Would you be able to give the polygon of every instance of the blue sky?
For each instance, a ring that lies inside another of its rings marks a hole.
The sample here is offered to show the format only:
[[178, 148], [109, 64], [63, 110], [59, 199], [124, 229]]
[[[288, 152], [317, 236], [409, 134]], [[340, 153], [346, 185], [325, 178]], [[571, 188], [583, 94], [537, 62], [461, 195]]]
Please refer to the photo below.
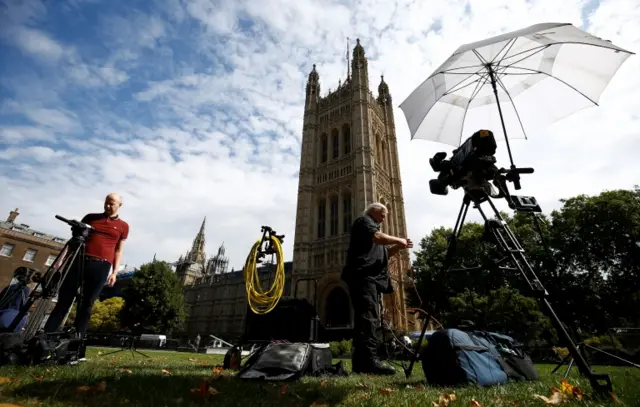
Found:
[[[248, 1], [170, 0], [129, 1], [71, 0], [0, 0], [0, 87], [0, 216], [19, 206], [21, 222], [65, 237], [67, 227], [54, 219], [54, 214], [79, 218], [88, 212], [100, 211], [105, 194], [115, 191], [123, 195], [122, 217], [132, 225], [124, 262], [135, 266], [154, 257], [172, 262], [189, 248], [203, 217], [207, 216], [207, 249], [212, 255], [223, 240], [233, 266], [241, 267], [247, 252], [265, 222], [288, 236], [284, 252], [290, 260], [293, 237], [305, 81], [313, 63], [317, 64], [324, 93], [346, 77], [346, 39], [359, 37], [369, 59], [370, 86], [375, 92], [382, 72], [393, 94], [409, 236], [417, 241], [436, 226], [451, 224], [455, 219], [460, 196], [436, 197], [428, 193], [427, 182], [433, 175], [425, 160], [437, 151], [450, 151], [450, 147], [423, 141], [409, 141], [408, 128], [397, 105], [461, 44], [541, 22], [569, 22], [631, 51], [640, 50], [640, 8], [634, 0], [573, 1], [529, 0], [396, 2], [289, 0]], [[634, 185], [640, 172], [631, 152], [639, 147], [638, 97], [638, 61], [635, 55], [625, 63], [604, 93], [600, 107], [588, 109], [511, 146], [521, 166], [536, 166], [536, 174], [523, 185], [551, 211], [562, 197]]]

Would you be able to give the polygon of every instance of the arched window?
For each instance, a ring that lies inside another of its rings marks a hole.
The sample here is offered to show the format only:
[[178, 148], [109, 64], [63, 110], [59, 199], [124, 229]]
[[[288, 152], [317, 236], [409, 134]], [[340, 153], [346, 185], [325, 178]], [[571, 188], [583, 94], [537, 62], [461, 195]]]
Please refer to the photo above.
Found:
[[330, 236], [334, 236], [338, 234], [338, 219], [339, 221], [338, 214], [339, 202], [337, 196], [332, 196], [330, 204]]
[[320, 144], [321, 144], [320, 148], [321, 152], [321, 157], [320, 162], [323, 163], [327, 162], [328, 156], [328, 139], [326, 134], [322, 134], [321, 137]]
[[351, 145], [352, 141], [351, 140], [350, 127], [348, 124], [344, 124], [342, 129], [343, 139], [343, 155], [347, 155], [351, 153]]
[[332, 132], [332, 158], [336, 160], [339, 156], [340, 145], [339, 144], [339, 134], [338, 129], [333, 129]]
[[350, 231], [352, 220], [352, 205], [351, 192], [349, 191], [343, 194], [343, 233], [349, 233]]
[[324, 238], [326, 231], [326, 203], [324, 199], [323, 199], [318, 202], [318, 207], [317, 230], [317, 238]]

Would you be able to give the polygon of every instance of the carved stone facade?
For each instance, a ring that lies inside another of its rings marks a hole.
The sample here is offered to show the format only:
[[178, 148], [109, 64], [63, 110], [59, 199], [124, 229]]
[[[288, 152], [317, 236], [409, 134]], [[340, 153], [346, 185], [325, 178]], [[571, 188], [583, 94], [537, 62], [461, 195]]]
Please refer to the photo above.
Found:
[[[324, 97], [320, 97], [320, 77], [315, 65], [309, 75], [306, 90], [293, 260], [293, 285], [299, 279], [316, 279], [317, 285], [311, 281], [301, 281], [298, 288], [300, 297], [304, 296], [312, 303], [317, 300], [317, 311], [326, 330], [352, 328], [353, 316], [346, 285], [339, 277], [345, 261], [351, 223], [373, 202], [382, 202], [390, 210], [381, 230], [392, 235], [406, 237], [406, 226], [392, 102], [388, 86], [382, 77], [378, 89], [378, 96], [374, 97], [369, 87], [368, 64], [364, 49], [358, 40], [353, 52], [351, 75], [332, 92]], [[405, 252], [390, 260], [389, 268], [395, 292], [384, 297], [385, 319], [398, 329], [416, 329], [414, 319], [407, 320], [404, 285], [405, 275], [410, 266], [409, 254]], [[336, 303], [344, 304], [342, 309]]]

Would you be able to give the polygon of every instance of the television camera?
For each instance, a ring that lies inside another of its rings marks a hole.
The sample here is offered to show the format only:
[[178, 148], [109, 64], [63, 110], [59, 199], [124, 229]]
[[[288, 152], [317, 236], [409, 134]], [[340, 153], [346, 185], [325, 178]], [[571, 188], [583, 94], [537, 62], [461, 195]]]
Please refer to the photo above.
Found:
[[[55, 218], [66, 223], [71, 227], [72, 237], [68, 240], [55, 260], [43, 275], [33, 269], [19, 268], [14, 272], [14, 278], [9, 286], [3, 290], [2, 303], [3, 307], [11, 307], [15, 316], [8, 326], [0, 326], [0, 365], [11, 364], [21, 365], [46, 363], [51, 364], [62, 364], [71, 363], [77, 360], [80, 349], [84, 346], [83, 339], [78, 337], [73, 329], [63, 332], [43, 333], [42, 325], [49, 310], [69, 272], [77, 261], [81, 277], [84, 266], [84, 255], [85, 241], [94, 230], [90, 225], [56, 215]], [[18, 297], [29, 291], [28, 285], [34, 283], [35, 287], [24, 300]], [[83, 295], [81, 287], [79, 295]]]
[[[439, 173], [437, 178], [429, 181], [430, 193], [437, 195], [448, 195], [448, 187], [465, 190], [463, 200], [448, 246], [444, 267], [449, 270], [455, 255], [456, 242], [459, 238], [468, 210], [471, 205], [478, 210], [485, 223], [485, 237], [499, 248], [505, 257], [491, 265], [503, 270], [519, 271], [529, 286], [532, 296], [537, 299], [542, 309], [551, 321], [582, 375], [588, 378], [594, 391], [605, 395], [612, 391], [611, 381], [607, 374], [593, 372], [553, 309], [548, 299], [549, 295], [535, 273], [527, 258], [525, 251], [493, 202], [491, 198], [505, 198], [510, 208], [516, 211], [531, 214], [535, 226], [548, 253], [542, 230], [538, 222], [538, 215], [542, 211], [534, 197], [511, 195], [507, 182], [513, 183], [516, 190], [521, 190], [520, 175], [534, 173], [534, 168], [517, 168], [512, 164], [510, 169], [498, 168], [495, 154], [497, 147], [493, 133], [489, 130], [479, 130], [462, 143], [453, 153], [451, 159], [445, 161], [446, 153], [438, 152], [429, 161], [433, 170]], [[495, 214], [491, 219], [483, 210], [481, 204], [487, 202]], [[512, 267], [502, 267], [500, 264], [508, 260]], [[482, 269], [483, 266], [470, 269]], [[417, 344], [421, 343], [422, 335]], [[414, 354], [419, 353], [417, 348]]]
[[503, 175], [494, 183], [502, 193], [506, 194], [508, 190], [503, 181], [513, 182], [516, 190], [521, 190], [519, 174], [530, 174], [534, 172], [533, 168], [517, 168], [512, 166], [510, 170], [499, 169], [496, 165], [497, 160], [495, 156], [497, 145], [493, 132], [489, 130], [478, 130], [456, 149], [452, 153], [451, 159], [445, 160], [447, 153], [438, 151], [429, 161], [433, 170], [439, 173], [438, 177], [429, 181], [430, 193], [437, 195], [447, 195], [449, 186], [456, 190], [461, 187], [467, 191], [478, 190], [484, 190], [493, 197], [498, 197], [488, 181], [496, 180], [496, 176]]

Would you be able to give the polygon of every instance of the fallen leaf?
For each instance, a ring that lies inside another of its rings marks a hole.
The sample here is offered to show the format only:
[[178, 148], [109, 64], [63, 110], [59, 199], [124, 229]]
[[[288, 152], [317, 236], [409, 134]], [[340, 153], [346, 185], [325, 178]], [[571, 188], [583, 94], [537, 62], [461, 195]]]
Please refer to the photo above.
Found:
[[382, 388], [378, 391], [380, 391], [380, 393], [385, 394], [390, 394], [394, 392], [394, 390], [390, 388]]
[[415, 386], [415, 389], [421, 391], [425, 389], [425, 386], [422, 384], [417, 384], [419, 385]]
[[20, 406], [13, 404], [0, 403], [0, 407], [20, 407]]
[[472, 407], [483, 407], [478, 401], [472, 398], [470, 401], [469, 406]]
[[133, 371], [132, 370], [123, 368], [124, 369], [119, 370], [123, 373], [133, 374]]
[[611, 392], [609, 393], [611, 397], [616, 404], [620, 404], [620, 402], [616, 395], [614, 395], [616, 394]]
[[12, 379], [8, 377], [0, 377], [0, 384], [4, 384], [9, 383], [13, 380]]
[[368, 389], [369, 387], [368, 385], [361, 382], [357, 382], [359, 383], [356, 383], [355, 387], [358, 389]]
[[191, 358], [187, 359], [191, 362], [196, 362], [197, 360], [198, 359]]
[[76, 392], [78, 393], [82, 393], [90, 391], [92, 388], [93, 387], [89, 386], [83, 385], [85, 386], [80, 386], [76, 388]]
[[222, 374], [224, 370], [223, 368], [219, 367], [213, 367], [212, 369], [212, 373], [214, 376], [218, 376]]
[[168, 370], [164, 369], [162, 369], [161, 372], [163, 375], [169, 375], [171, 374]]
[[100, 381], [95, 387], [96, 392], [97, 391], [104, 392], [106, 389], [106, 381], [102, 380], [104, 381]]
[[439, 396], [439, 400], [438, 402], [432, 401], [432, 404], [436, 407], [445, 407], [449, 406], [450, 403], [456, 400], [456, 398], [455, 394], [444, 394], [444, 393]]
[[543, 400], [546, 404], [550, 405], [554, 405], [559, 404], [566, 400], [567, 396], [561, 392], [554, 388], [550, 397], [543, 396], [538, 394], [534, 395], [534, 398], [537, 398]]
[[280, 394], [279, 392], [280, 397], [283, 397], [287, 392], [287, 384], [282, 384], [282, 386], [280, 388]]
[[323, 380], [320, 382], [320, 386], [323, 387], [323, 388], [328, 386], [328, 382], [327, 380]]

